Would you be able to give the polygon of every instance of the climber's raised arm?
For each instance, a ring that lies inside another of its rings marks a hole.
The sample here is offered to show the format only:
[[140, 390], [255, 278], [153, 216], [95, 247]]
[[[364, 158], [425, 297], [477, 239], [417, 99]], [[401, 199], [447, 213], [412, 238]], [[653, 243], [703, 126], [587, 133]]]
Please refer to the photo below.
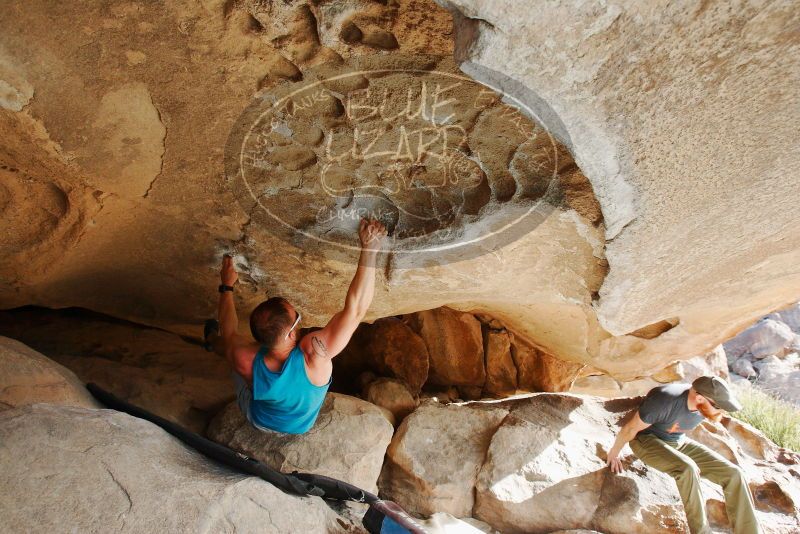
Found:
[[609, 450], [607, 456], [607, 464], [614, 473], [621, 473], [623, 470], [623, 466], [619, 458], [619, 455], [623, 447], [635, 437], [638, 433], [651, 425], [645, 422], [640, 418], [638, 408], [637, 408], [633, 415], [620, 430], [613, 445]]
[[387, 232], [383, 224], [378, 221], [362, 219], [360, 223], [359, 232], [361, 251], [356, 272], [348, 290], [343, 309], [335, 314], [324, 328], [310, 333], [300, 341], [300, 347], [308, 357], [309, 365], [313, 366], [315, 360], [329, 361], [344, 349], [359, 324], [364, 318], [372, 301], [374, 293], [376, 260]]
[[[219, 333], [224, 345], [224, 351], [226, 359], [233, 363], [233, 356], [234, 352], [237, 348], [251, 344], [249, 340], [238, 333], [238, 320], [233, 295], [233, 291], [222, 291], [219, 296], [218, 317], [220, 328]], [[235, 269], [232, 257], [226, 254], [223, 258], [220, 274], [221, 282], [223, 286], [233, 287], [238, 280], [238, 274]]]

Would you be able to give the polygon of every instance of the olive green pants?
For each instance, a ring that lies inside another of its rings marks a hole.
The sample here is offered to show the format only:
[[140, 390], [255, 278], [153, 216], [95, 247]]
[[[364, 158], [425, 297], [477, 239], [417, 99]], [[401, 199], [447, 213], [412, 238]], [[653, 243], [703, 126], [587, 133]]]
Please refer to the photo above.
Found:
[[678, 443], [664, 441], [653, 435], [646, 434], [635, 437], [629, 444], [635, 455], [646, 464], [669, 475], [675, 479], [684, 507], [690, 529], [693, 534], [706, 534], [711, 532], [706, 515], [705, 502], [700, 490], [700, 476], [722, 486], [725, 497], [726, 510], [735, 534], [756, 534], [760, 533], [754, 510], [754, 504], [743, 472], [740, 468], [707, 447], [686, 438]]

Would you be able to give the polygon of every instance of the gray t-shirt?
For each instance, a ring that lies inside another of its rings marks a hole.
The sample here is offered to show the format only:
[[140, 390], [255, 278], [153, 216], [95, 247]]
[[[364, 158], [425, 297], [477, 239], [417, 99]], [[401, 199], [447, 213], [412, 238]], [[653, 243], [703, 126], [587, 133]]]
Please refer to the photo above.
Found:
[[643, 421], [652, 425], [638, 433], [641, 434], [652, 434], [663, 440], [674, 442], [678, 441], [683, 437], [684, 433], [693, 429], [700, 424], [705, 417], [697, 411], [690, 411], [687, 406], [688, 395], [691, 385], [687, 384], [669, 384], [654, 388], [649, 392], [639, 408], [639, 416]]

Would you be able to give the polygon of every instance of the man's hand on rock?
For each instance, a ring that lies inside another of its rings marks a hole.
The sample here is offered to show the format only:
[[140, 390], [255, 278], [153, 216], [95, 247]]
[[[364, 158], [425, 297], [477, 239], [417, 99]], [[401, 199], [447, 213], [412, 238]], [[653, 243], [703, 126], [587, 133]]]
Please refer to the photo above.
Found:
[[220, 275], [222, 285], [233, 286], [238, 280], [238, 274], [235, 269], [233, 262], [233, 258], [229, 255], [225, 254], [223, 257]]
[[619, 452], [612, 449], [608, 453], [607, 460], [607, 464], [613, 473], [617, 474], [621, 473], [624, 469], [622, 462], [619, 457]]
[[379, 251], [383, 243], [383, 238], [387, 235], [387, 231], [385, 227], [380, 221], [372, 219], [361, 219], [358, 233], [362, 248], [363, 250]]

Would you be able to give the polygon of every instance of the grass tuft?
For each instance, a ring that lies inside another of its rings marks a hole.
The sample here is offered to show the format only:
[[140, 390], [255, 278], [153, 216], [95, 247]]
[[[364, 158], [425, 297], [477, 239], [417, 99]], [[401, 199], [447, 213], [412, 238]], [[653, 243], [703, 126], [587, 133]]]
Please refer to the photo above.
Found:
[[731, 415], [747, 423], [760, 430], [770, 439], [778, 445], [800, 453], [800, 409], [794, 405], [771, 396], [754, 388], [741, 388], [737, 393], [737, 397], [743, 405], [743, 409]]

